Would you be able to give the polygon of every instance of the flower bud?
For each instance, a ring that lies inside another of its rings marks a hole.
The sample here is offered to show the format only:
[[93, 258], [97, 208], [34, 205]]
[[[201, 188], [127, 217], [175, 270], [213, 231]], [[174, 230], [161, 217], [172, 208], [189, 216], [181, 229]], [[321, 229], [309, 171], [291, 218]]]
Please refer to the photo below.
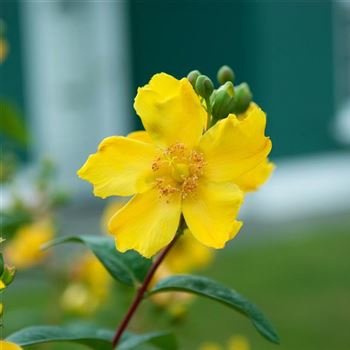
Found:
[[233, 71], [229, 66], [225, 65], [218, 70], [217, 77], [218, 82], [222, 85], [229, 81], [233, 83], [235, 78], [235, 75]]
[[198, 70], [194, 70], [190, 72], [189, 72], [187, 76], [188, 79], [193, 87], [194, 88], [195, 88], [197, 79], [201, 74]]
[[199, 75], [196, 81], [195, 88], [196, 92], [205, 99], [208, 99], [213, 92], [214, 88], [212, 81], [207, 76], [203, 75]]
[[227, 82], [219, 88], [213, 95], [212, 100], [212, 113], [213, 117], [217, 120], [227, 117], [230, 112], [234, 109], [235, 105], [235, 91], [232, 82]]
[[241, 84], [235, 87], [235, 94], [236, 92], [235, 99], [235, 105], [233, 111], [236, 114], [240, 114], [246, 111], [249, 106], [250, 102], [252, 101], [252, 97], [253, 97], [249, 87], [247, 83], [241, 83]]
[[7, 286], [10, 284], [11, 284], [15, 277], [16, 271], [17, 270], [13, 267], [10, 267], [6, 265], [5, 264], [3, 272], [0, 278], [4, 285]]

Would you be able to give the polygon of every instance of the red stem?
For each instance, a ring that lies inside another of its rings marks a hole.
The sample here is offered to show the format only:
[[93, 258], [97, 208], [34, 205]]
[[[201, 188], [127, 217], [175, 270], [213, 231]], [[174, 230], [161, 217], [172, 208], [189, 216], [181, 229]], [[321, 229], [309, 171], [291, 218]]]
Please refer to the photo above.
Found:
[[127, 313], [117, 329], [112, 343], [113, 347], [111, 348], [115, 349], [122, 336], [133, 316], [142, 300], [144, 295], [147, 290], [150, 283], [157, 269], [176, 242], [179, 235], [177, 234], [167, 247], [163, 250], [154, 262], [148, 272], [142, 284], [138, 290], [133, 302], [130, 307]]

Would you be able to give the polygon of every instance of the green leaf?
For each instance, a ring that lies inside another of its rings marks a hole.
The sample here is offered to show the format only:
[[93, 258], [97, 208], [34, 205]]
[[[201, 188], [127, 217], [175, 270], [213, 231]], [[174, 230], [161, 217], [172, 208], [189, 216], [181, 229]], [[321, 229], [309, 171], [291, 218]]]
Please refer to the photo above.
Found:
[[135, 348], [143, 344], [148, 344], [153, 346], [152, 348], [171, 350], [175, 350], [178, 348], [176, 340], [173, 334], [166, 332], [163, 331], [159, 332], [155, 332], [138, 335], [127, 333], [122, 339], [121, 343], [117, 347], [118, 350], [130, 350]]
[[88, 346], [93, 349], [111, 350], [111, 340], [113, 337], [113, 331], [102, 329], [96, 329], [90, 326], [67, 327], [45, 326], [32, 326], [18, 331], [9, 336], [6, 340], [17, 344], [22, 347], [43, 343], [60, 342], [72, 342]]
[[0, 132], [11, 138], [18, 143], [22, 147], [28, 144], [29, 137], [26, 126], [17, 108], [12, 104], [4, 100], [0, 100]]
[[[93, 326], [89, 325], [70, 325], [65, 327], [49, 326], [36, 326], [25, 328], [14, 333], [5, 339], [22, 347], [45, 343], [60, 342], [71, 342], [81, 344], [97, 350], [111, 350], [111, 345], [114, 334], [113, 331], [105, 329], [97, 329]], [[177, 350], [176, 342], [174, 337], [170, 332], [155, 332], [137, 335], [128, 332], [124, 334], [117, 348], [119, 350], [130, 350], [142, 344], [149, 344], [158, 349]]]
[[31, 219], [29, 214], [22, 211], [18, 211], [14, 212], [0, 212], [0, 231], [2, 232], [5, 239], [11, 238], [11, 237], [19, 227], [30, 222]]
[[112, 237], [104, 236], [93, 236], [83, 235], [81, 236], [77, 236], [63, 237], [52, 241], [45, 244], [44, 248], [46, 248], [60, 244], [70, 242], [82, 243], [90, 249], [100, 261], [111, 275], [114, 278], [120, 282], [129, 285], [133, 285], [143, 281], [151, 265], [152, 261], [143, 257], [133, 250], [125, 253], [121, 253], [116, 250], [114, 240]]
[[149, 295], [162, 292], [181, 291], [192, 293], [206, 297], [224, 304], [230, 307], [248, 317], [252, 322], [255, 327], [265, 338], [274, 343], [279, 343], [278, 335], [271, 324], [259, 309], [253, 304], [234, 290], [221, 285], [217, 282], [204, 277], [191, 275], [176, 275], [164, 279], [158, 282], [155, 287], [150, 290], [148, 294]]

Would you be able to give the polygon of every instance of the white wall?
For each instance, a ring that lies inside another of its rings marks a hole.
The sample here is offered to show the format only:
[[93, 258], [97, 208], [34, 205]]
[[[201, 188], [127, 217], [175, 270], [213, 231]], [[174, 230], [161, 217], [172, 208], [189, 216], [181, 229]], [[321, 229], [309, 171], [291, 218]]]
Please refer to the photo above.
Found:
[[21, 5], [21, 16], [23, 23], [23, 34], [25, 65], [26, 96], [33, 135], [33, 152], [35, 161], [47, 154], [53, 157], [60, 170], [59, 179], [62, 184], [79, 192], [91, 189], [82, 181], [77, 179], [75, 173], [85, 160], [88, 154], [94, 152], [101, 139], [110, 135], [127, 133], [130, 129], [130, 76], [127, 22], [127, 3], [123, 1], [110, 2], [101, 1], [97, 2], [23, 1]]

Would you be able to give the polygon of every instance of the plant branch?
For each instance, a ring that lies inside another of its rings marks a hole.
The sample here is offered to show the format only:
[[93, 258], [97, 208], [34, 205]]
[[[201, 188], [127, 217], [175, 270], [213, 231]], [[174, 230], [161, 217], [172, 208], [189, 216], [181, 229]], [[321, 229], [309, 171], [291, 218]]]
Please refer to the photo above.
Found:
[[174, 238], [164, 250], [160, 254], [156, 259], [150, 268], [142, 284], [138, 290], [133, 302], [130, 307], [127, 313], [117, 329], [112, 343], [113, 346], [112, 349], [115, 349], [128, 325], [137, 309], [139, 305], [143, 299], [144, 295], [147, 290], [150, 283], [157, 269], [164, 259], [168, 253], [175, 244], [177, 240], [180, 235], [176, 234]]

